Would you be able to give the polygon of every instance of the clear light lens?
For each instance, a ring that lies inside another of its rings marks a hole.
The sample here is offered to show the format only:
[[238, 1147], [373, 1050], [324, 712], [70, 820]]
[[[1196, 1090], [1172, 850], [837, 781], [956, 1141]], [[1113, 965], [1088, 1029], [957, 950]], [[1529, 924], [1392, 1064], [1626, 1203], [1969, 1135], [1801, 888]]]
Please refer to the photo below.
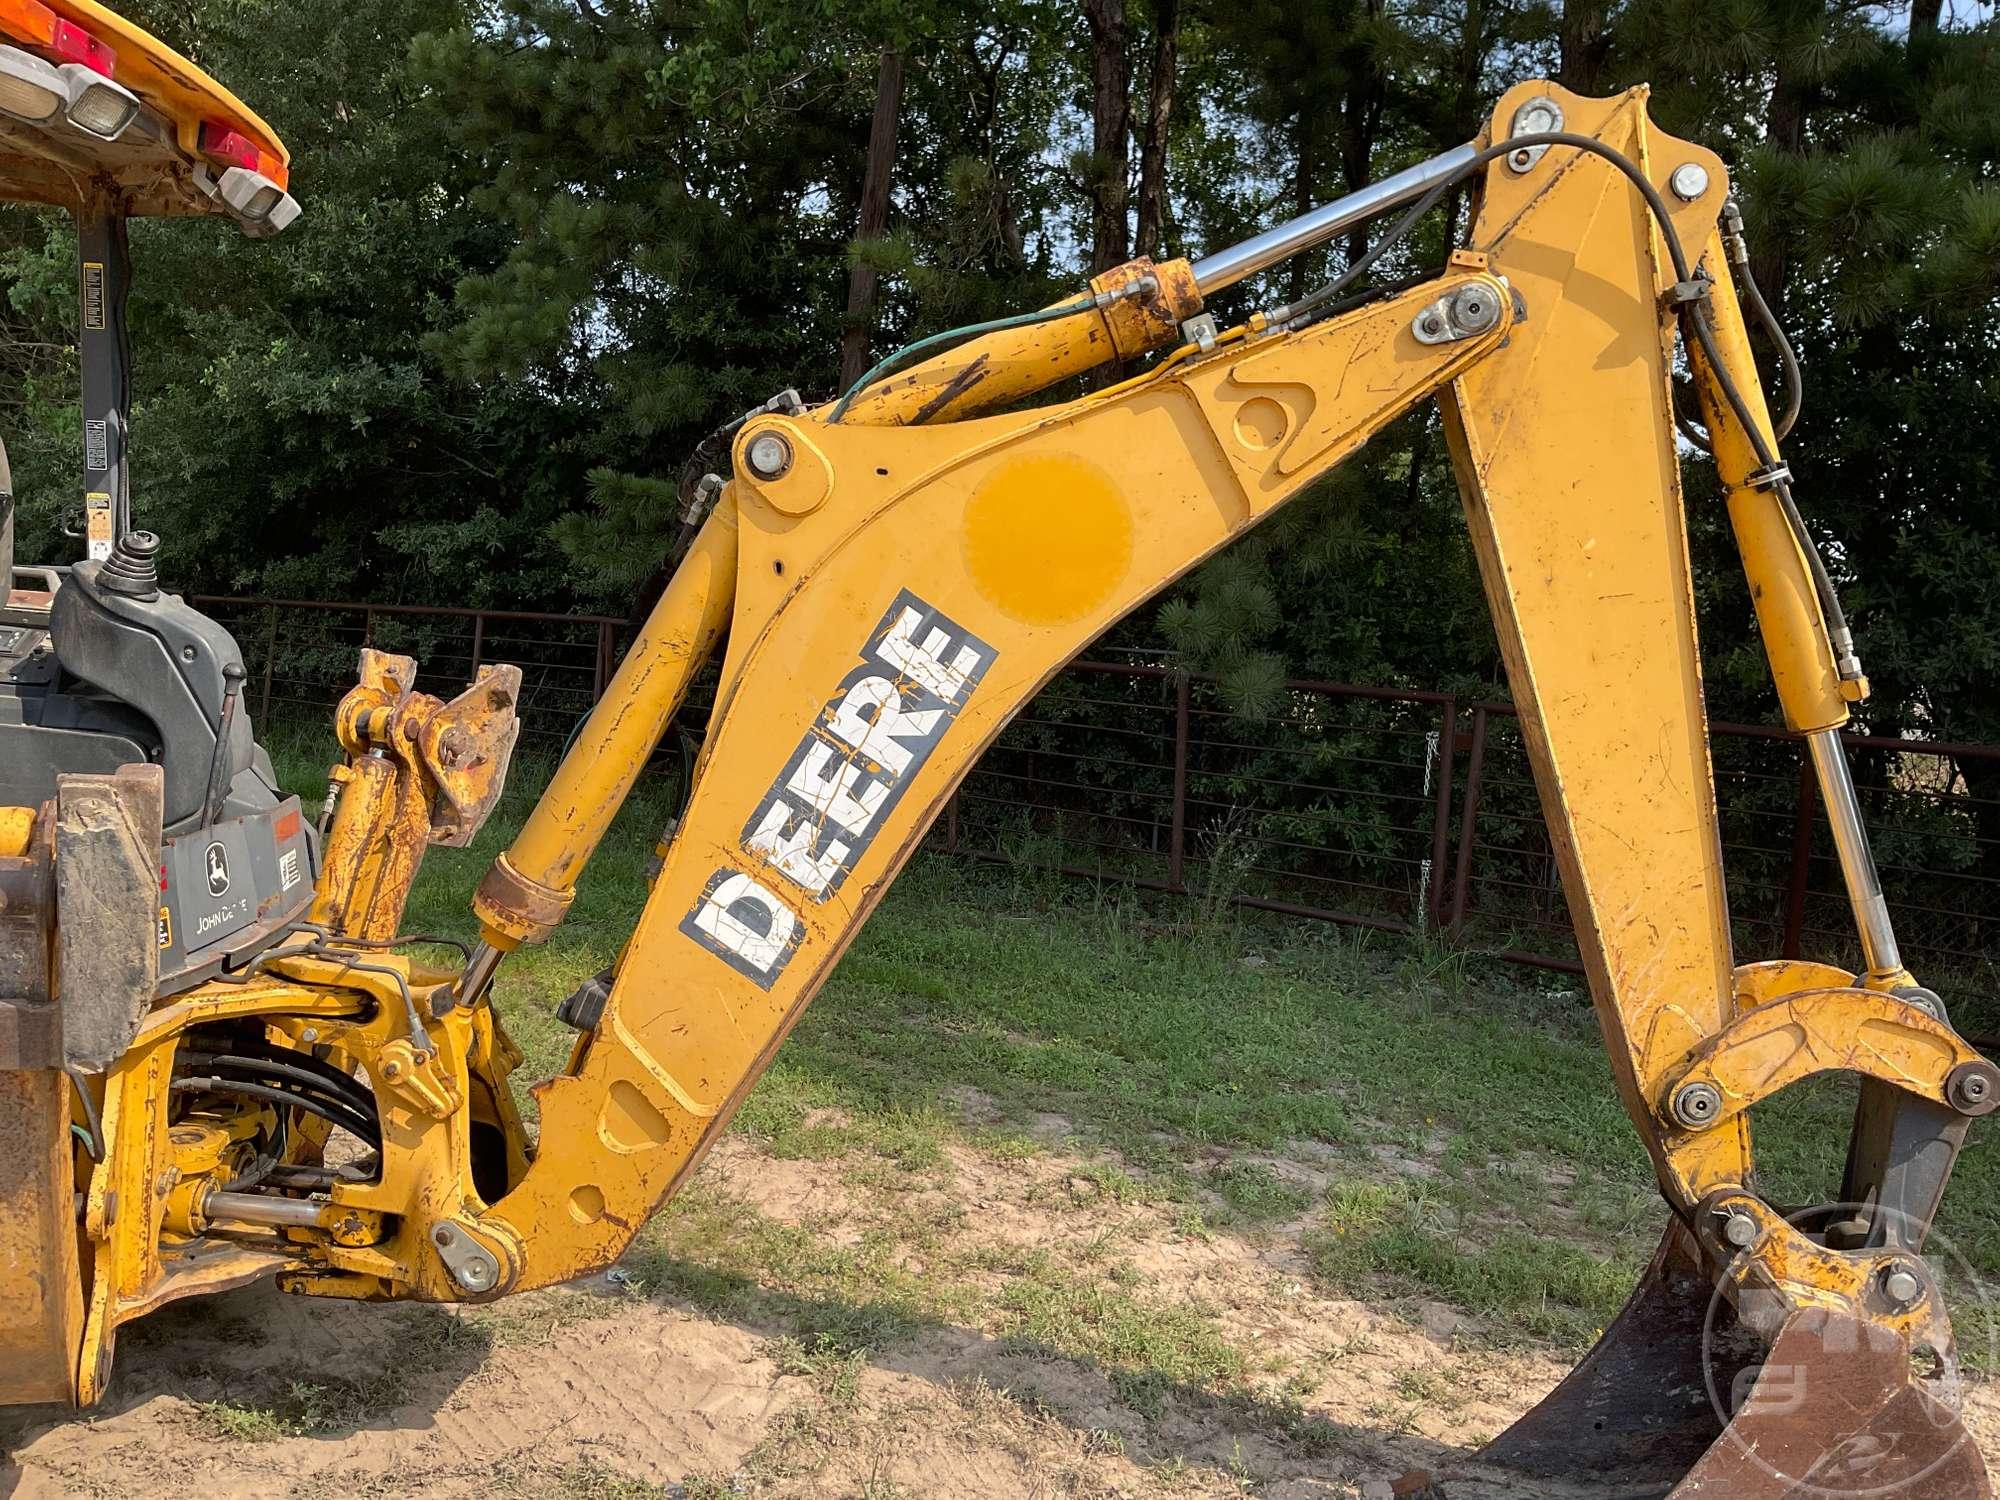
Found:
[[67, 94], [63, 80], [55, 68], [25, 52], [9, 47], [0, 47], [0, 113], [33, 123], [42, 123], [53, 117], [65, 105]]
[[80, 64], [67, 64], [60, 70], [69, 89], [68, 118], [77, 128], [107, 141], [117, 139], [137, 115], [140, 105], [138, 98], [120, 85], [99, 76]]
[[240, 218], [253, 223], [265, 220], [286, 196], [283, 189], [263, 174], [240, 167], [233, 167], [224, 173], [221, 182], [221, 194], [228, 208]]

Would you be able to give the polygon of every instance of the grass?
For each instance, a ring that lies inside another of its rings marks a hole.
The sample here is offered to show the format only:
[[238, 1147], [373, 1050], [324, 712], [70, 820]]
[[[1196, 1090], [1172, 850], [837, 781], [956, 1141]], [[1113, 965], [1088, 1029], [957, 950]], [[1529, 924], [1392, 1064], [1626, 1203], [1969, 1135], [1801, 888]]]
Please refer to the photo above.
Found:
[[433, 1307], [416, 1307], [398, 1314], [389, 1328], [382, 1356], [359, 1379], [327, 1376], [312, 1380], [289, 1379], [276, 1365], [258, 1374], [255, 1390], [236, 1391], [195, 1406], [202, 1426], [220, 1438], [253, 1443], [350, 1433], [378, 1419], [411, 1399], [418, 1383], [433, 1372], [477, 1362], [491, 1346], [491, 1336], [470, 1319]]
[[[965, 1210], [951, 1200], [953, 1149], [996, 1163], [1031, 1160], [1057, 1142], [1093, 1161], [1056, 1190], [1060, 1212], [1089, 1216], [1123, 1203], [1166, 1205], [1188, 1236], [1297, 1226], [1316, 1282], [1341, 1295], [1439, 1300], [1479, 1318], [1494, 1336], [1577, 1349], [1615, 1313], [1664, 1220], [1647, 1159], [1615, 1096], [1591, 1009], [1574, 984], [1493, 964], [1447, 946], [1146, 902], [1123, 890], [980, 869], [921, 854], [892, 891], [739, 1113], [735, 1126], [773, 1159], [821, 1164], [859, 1193], [896, 1205], [857, 1238], [840, 1225], [779, 1222], [699, 1180], [642, 1234], [624, 1264], [646, 1294], [672, 1297], [711, 1316], [763, 1318], [791, 1342], [790, 1361], [845, 1360], [941, 1324], [983, 1327], [1008, 1340], [1107, 1368], [1134, 1410], [1158, 1409], [1166, 1388], [1229, 1388], [1247, 1369], [1209, 1310], [1154, 1300], [1107, 1243], [1091, 1254], [976, 1256], [957, 1244]], [[560, 1068], [572, 1034], [552, 1018], [556, 1001], [613, 959], [641, 908], [652, 841], [672, 810], [671, 785], [643, 783], [584, 875], [572, 913], [551, 943], [513, 956], [501, 970], [496, 1000], [535, 1077]], [[1823, 1200], [1839, 1184], [1852, 1092], [1808, 1084], [1758, 1109], [1763, 1181], [1774, 1201]], [[507, 841], [551, 765], [523, 756], [498, 812], [470, 850], [431, 852], [405, 926], [464, 933], [472, 885]], [[2000, 1160], [1986, 1127], [1976, 1125], [1936, 1231], [1982, 1279], [2000, 1275]], [[1966, 1277], [1956, 1281], [1961, 1352], [1990, 1368], [1996, 1328]], [[280, 746], [287, 783], [316, 800], [327, 750], [303, 739]], [[317, 1420], [304, 1400], [264, 1413], [278, 1428]], [[263, 1415], [227, 1417], [259, 1433]]]

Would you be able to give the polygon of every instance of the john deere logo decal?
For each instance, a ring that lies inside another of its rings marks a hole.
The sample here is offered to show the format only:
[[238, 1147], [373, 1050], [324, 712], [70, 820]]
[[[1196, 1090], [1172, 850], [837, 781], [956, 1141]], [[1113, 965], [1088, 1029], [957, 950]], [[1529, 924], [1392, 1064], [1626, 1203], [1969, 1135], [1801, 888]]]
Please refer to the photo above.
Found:
[[206, 883], [209, 894], [213, 897], [220, 897], [226, 894], [230, 887], [231, 880], [225, 846], [219, 842], [211, 842], [205, 850]]
[[824, 902], [836, 893], [929, 755], [958, 715], [996, 655], [995, 649], [907, 590], [900, 593], [799, 741], [797, 748], [741, 830], [741, 861], [715, 868], [680, 930], [766, 990], [774, 984], [803, 937], [803, 902]]

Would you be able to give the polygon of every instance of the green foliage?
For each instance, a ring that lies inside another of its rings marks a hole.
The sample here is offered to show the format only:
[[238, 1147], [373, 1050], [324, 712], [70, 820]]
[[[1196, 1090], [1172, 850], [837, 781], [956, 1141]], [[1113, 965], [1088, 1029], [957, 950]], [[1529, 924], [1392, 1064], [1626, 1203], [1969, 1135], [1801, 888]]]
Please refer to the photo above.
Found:
[[[142, 0], [131, 11], [254, 102], [292, 145], [304, 220], [276, 242], [245, 242], [224, 222], [137, 225], [135, 505], [168, 539], [168, 572], [183, 586], [433, 601], [635, 607], [656, 579], [696, 439], [781, 388], [831, 392], [853, 266], [880, 273], [869, 350], [1054, 298], [1077, 281], [1089, 240], [1090, 164], [1090, 35], [1079, 13], [1043, 0], [815, 0], [785, 7], [758, 0], [310, 0], [275, 10], [246, 0]], [[1607, 88], [1650, 79], [1661, 123], [1722, 149], [1743, 192], [1759, 267], [1805, 362], [1809, 403], [1790, 450], [1802, 501], [1843, 585], [1877, 687], [1873, 726], [2000, 739], [1999, 429], [1987, 409], [2000, 374], [2000, 22], [1918, 29], [1848, 0], [1629, 0], [1610, 9]], [[1561, 67], [1557, 8], [1543, 0], [1482, 0], [1435, 9], [1247, 2], [1182, 7], [1178, 87], [1169, 127], [1167, 252], [1200, 254], [1477, 131], [1503, 85]], [[1282, 713], [1286, 674], [1496, 692], [1505, 688], [1435, 418], [1416, 414], [1382, 434], [1337, 475], [1118, 627], [1111, 640], [1219, 674], [1228, 706], [1252, 719]], [[27, 559], [69, 555], [56, 524], [75, 484], [74, 239], [49, 215], [0, 209], [9, 418]], [[1687, 472], [1712, 707], [1732, 718], [1767, 718], [1771, 692], [1707, 466]], [[854, 230], [879, 52], [908, 57], [888, 233], [858, 244]], [[1336, 269], [1364, 243], [1357, 235], [1219, 299], [1223, 316]], [[1430, 219], [1378, 271], [1385, 278], [1434, 265], [1467, 218], [1462, 199]], [[1131, 0], [1129, 76], [1142, 121], [1157, 8]]]

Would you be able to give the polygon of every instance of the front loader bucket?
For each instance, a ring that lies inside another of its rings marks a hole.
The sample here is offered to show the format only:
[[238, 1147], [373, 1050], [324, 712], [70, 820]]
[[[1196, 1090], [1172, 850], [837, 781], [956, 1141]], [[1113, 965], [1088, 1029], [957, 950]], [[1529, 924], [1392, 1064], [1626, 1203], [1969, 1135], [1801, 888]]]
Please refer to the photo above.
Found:
[[69, 1079], [64, 1075], [50, 963], [54, 899], [52, 818], [41, 816], [31, 826], [31, 835], [0, 856], [0, 1404], [70, 1401], [82, 1333], [83, 1302], [77, 1238]]
[[1622, 1500], [1668, 1495], [1680, 1500], [1812, 1500], [1824, 1497], [1870, 1497], [1874, 1500], [1992, 1500], [1983, 1460], [1955, 1410], [1912, 1375], [1911, 1352], [1902, 1339], [1840, 1315], [1814, 1310], [1792, 1314], [1769, 1344], [1736, 1322], [1728, 1301], [1719, 1297], [1688, 1231], [1675, 1221], [1623, 1309], [1582, 1363], [1557, 1388], [1479, 1454], [1478, 1463], [1533, 1481], [1590, 1482]]
[[79, 1278], [69, 1120], [69, 1083], [61, 1072], [0, 1070], [0, 1404], [71, 1401], [83, 1320], [82, 1288]]

